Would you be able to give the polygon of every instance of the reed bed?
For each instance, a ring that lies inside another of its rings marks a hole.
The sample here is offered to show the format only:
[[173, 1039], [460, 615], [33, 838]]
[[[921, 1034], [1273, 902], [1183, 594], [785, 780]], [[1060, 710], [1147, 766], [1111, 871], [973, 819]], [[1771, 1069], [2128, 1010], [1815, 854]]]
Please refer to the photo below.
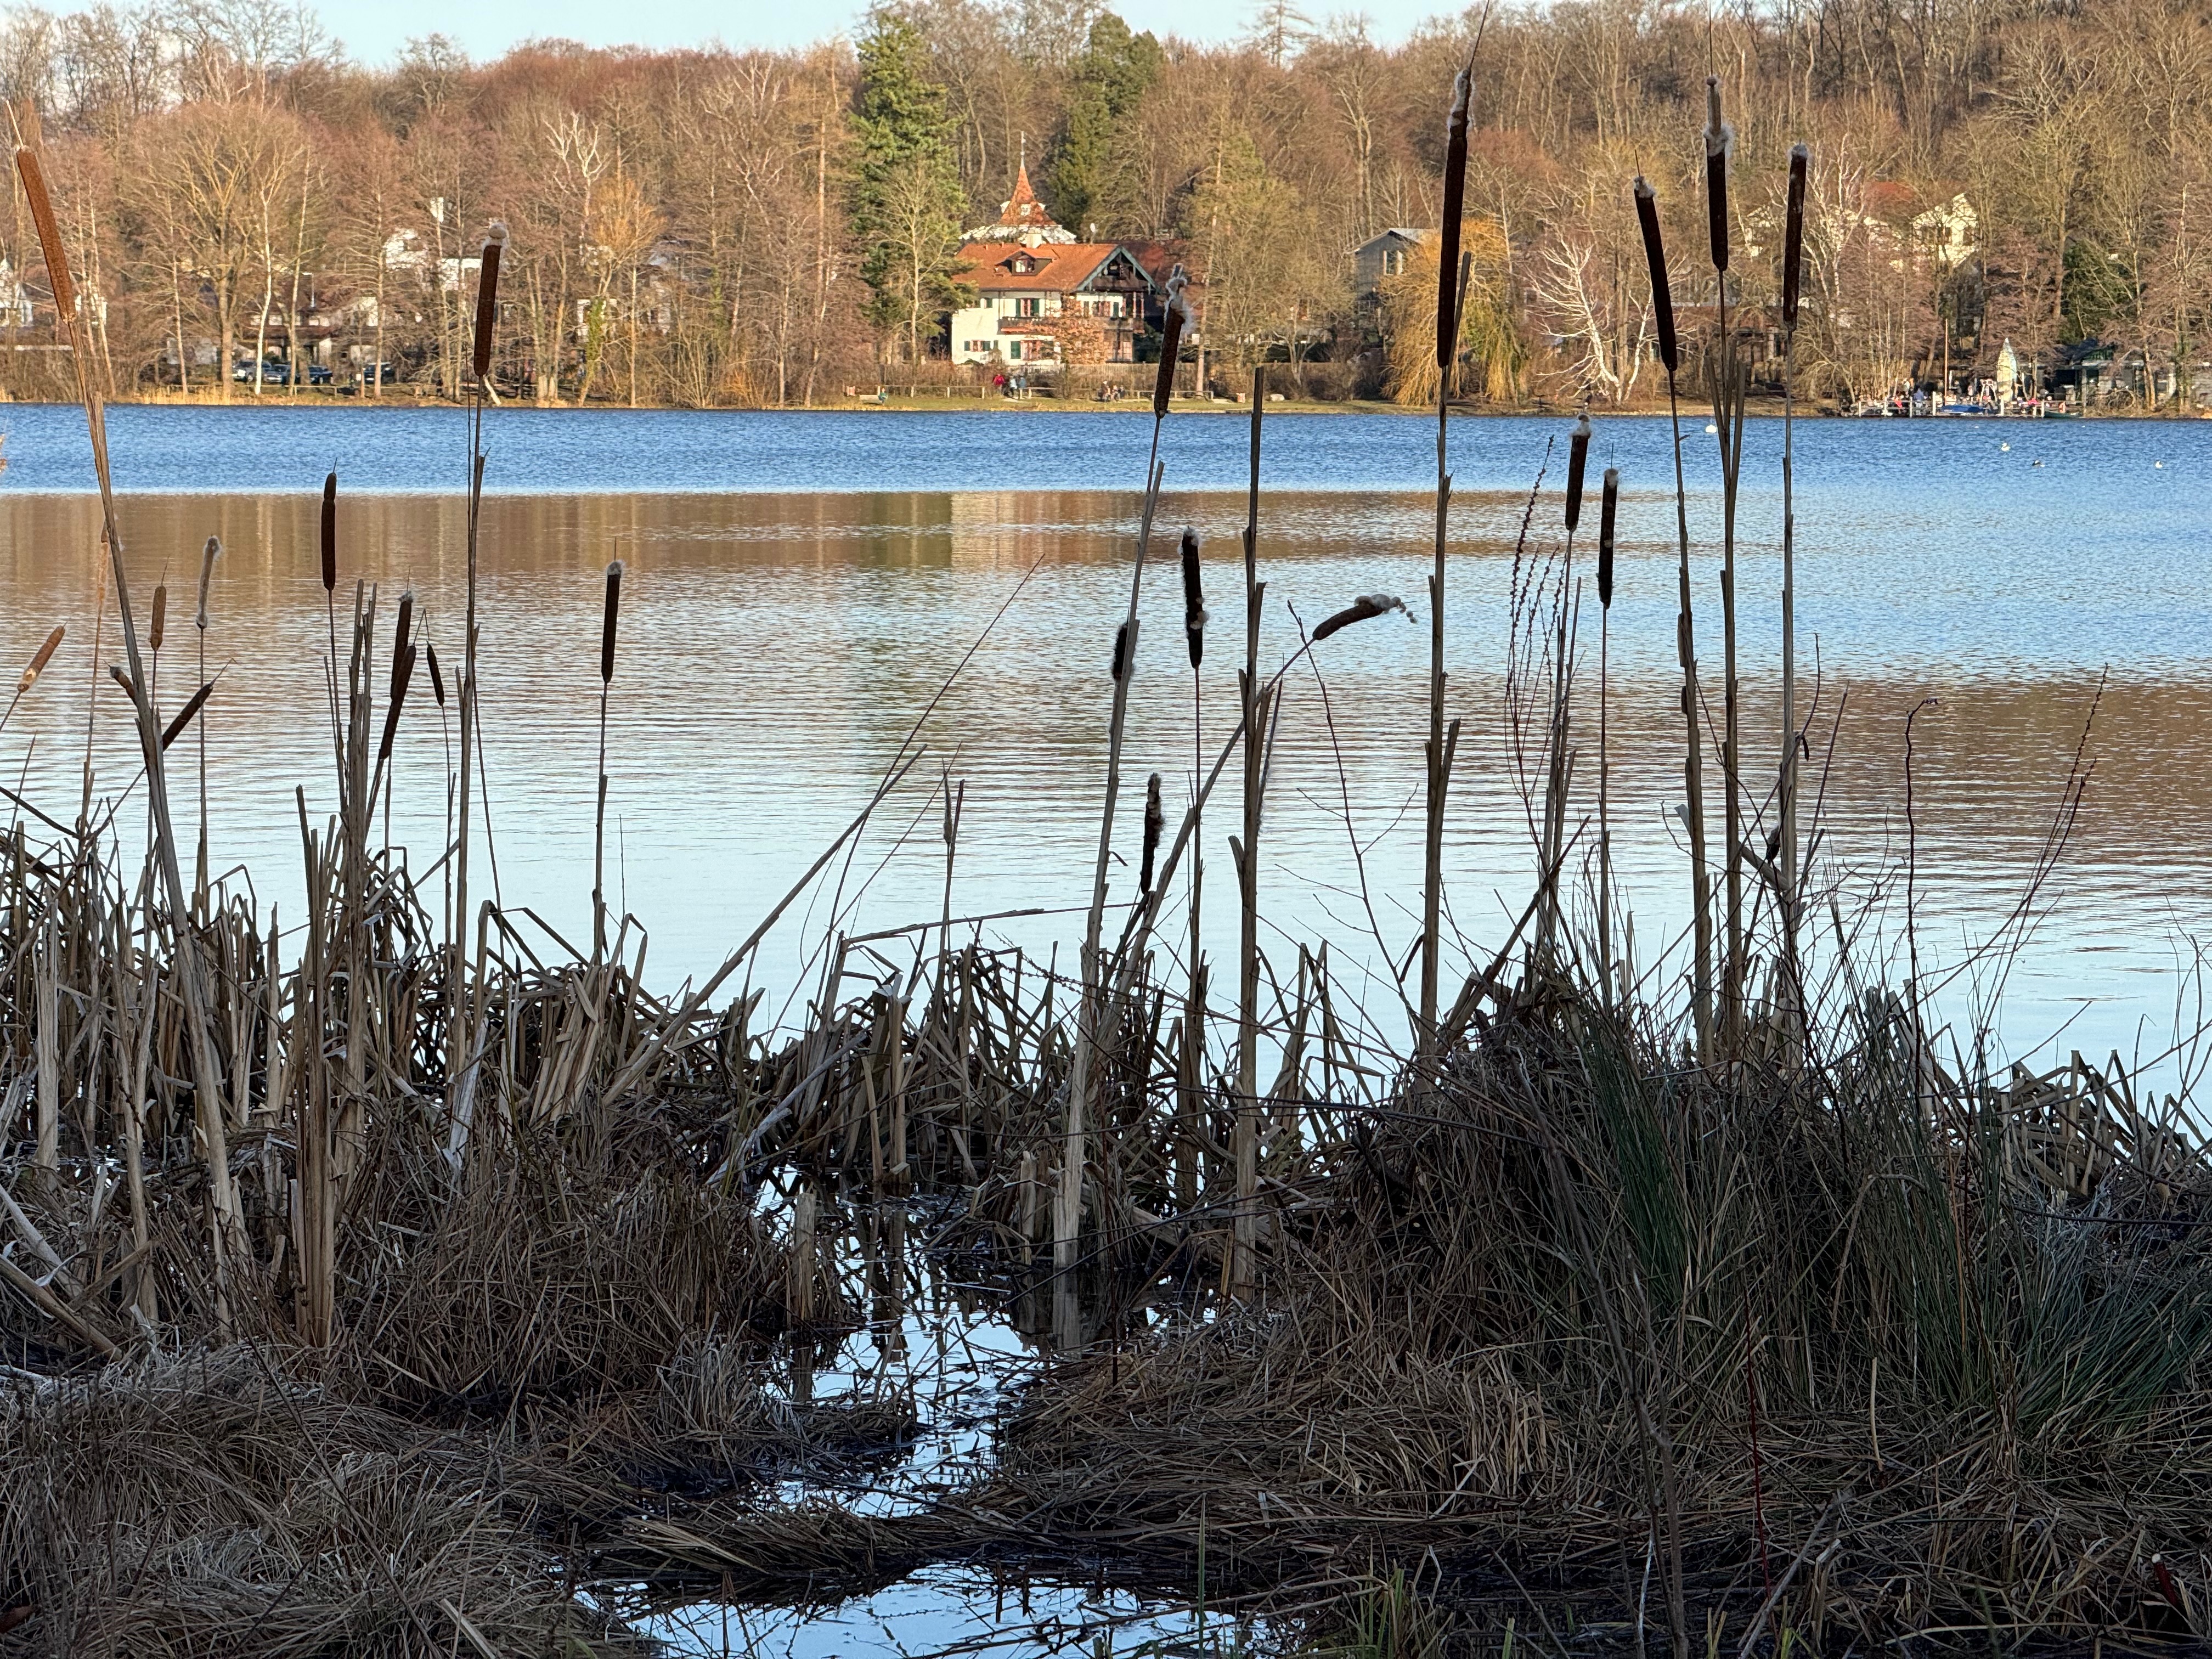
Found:
[[[1846, 950], [1814, 957], [1818, 802], [1800, 819], [1791, 724], [1777, 769], [1781, 839], [1755, 854], [1735, 708], [1731, 538], [1724, 547], [1723, 953], [1716, 973], [1686, 507], [1677, 509], [1694, 962], [1686, 1010], [1641, 980], [1613, 878], [1605, 748], [1620, 479], [1607, 470], [1600, 507], [1598, 785], [1574, 793], [1580, 591], [1571, 546], [1593, 434], [1571, 436], [1564, 537], [1532, 491], [1513, 581], [1509, 715], [1535, 878], [1527, 909], [1493, 954], [1446, 976], [1440, 840], [1460, 731], [1442, 607], [1462, 264], [1444, 262], [1419, 980], [1402, 994], [1403, 1053], [1339, 988], [1325, 945], [1269, 959], [1258, 874], [1282, 688], [1315, 654], [1352, 648], [1398, 598], [1340, 596], [1284, 662], [1261, 654], [1264, 377], [1255, 378], [1237, 724], [1198, 730], [1206, 667], [1200, 550], [1180, 546], [1184, 653], [1194, 679], [1190, 776], [1150, 773], [1142, 814], [1119, 814], [1144, 590], [1095, 649], [1109, 671], [1097, 868], [1073, 971], [983, 945], [953, 902], [963, 793], [941, 792], [945, 900], [915, 925], [822, 940], [803, 1012], [778, 1019], [746, 986], [766, 932], [844, 849], [921, 757], [904, 749], [846, 831], [714, 974], [672, 997], [646, 981], [643, 936], [604, 890], [605, 758], [624, 568], [609, 566], [599, 641], [592, 936], [580, 949], [499, 898], [471, 893], [481, 801], [476, 510], [486, 464], [478, 403], [470, 420], [469, 599], [451, 693], [412, 596], [347, 581], [331, 477], [323, 487], [332, 811], [297, 793], [305, 914], [263, 914], [246, 889], [210, 878], [206, 646], [222, 624], [206, 547], [194, 617], [199, 667], [186, 696], [152, 676], [167, 614], [161, 592], [142, 659], [111, 510], [102, 569], [140, 738], [149, 834], [128, 846], [90, 781], [74, 817], [23, 802], [0, 845], [0, 1654], [616, 1654], [646, 1650], [634, 1614], [688, 1595], [817, 1602], [955, 1562], [1110, 1578], [1272, 1610], [1335, 1651], [1825, 1650], [1903, 1641], [2019, 1645], [2203, 1632], [2211, 1566], [2194, 1496], [2212, 1442], [2212, 1169], [2185, 1102], [2144, 1098], [2117, 1060], [2034, 1075], [1967, 1061]], [[989, 1468], [863, 1513], [830, 1492], [891, 1475], [921, 1431], [891, 1362], [915, 1313], [920, 1265], [989, 1298], [1049, 1358], [1001, 1407]], [[1240, 917], [1234, 1006], [1213, 1006], [1192, 878], [1212, 792], [1234, 766]], [[446, 748], [447, 843], [420, 866], [374, 830], [397, 744], [426, 741], [425, 668]], [[163, 756], [198, 720], [201, 842], [185, 881]], [[1139, 574], [1171, 450], [1166, 389], [1180, 282], [1138, 520]], [[1678, 362], [1655, 196], [1638, 182], [1670, 387]], [[497, 226], [485, 242], [473, 373], [484, 381], [496, 326]], [[866, 1385], [816, 1397], [821, 1369], [865, 1338], [882, 1361]], [[1707, 152], [1715, 266], [1726, 275], [1725, 140]], [[1473, 68], [1459, 76], [1446, 131], [1462, 179]], [[1190, 914], [1187, 957], [1156, 931], [1175, 894]], [[57, 628], [14, 700], [50, 694]]]

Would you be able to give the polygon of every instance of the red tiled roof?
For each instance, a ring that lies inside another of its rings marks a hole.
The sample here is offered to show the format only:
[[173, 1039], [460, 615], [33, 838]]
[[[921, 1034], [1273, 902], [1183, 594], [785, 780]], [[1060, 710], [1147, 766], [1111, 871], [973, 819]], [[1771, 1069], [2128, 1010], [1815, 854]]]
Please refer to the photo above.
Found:
[[[1093, 276], [1120, 246], [1115, 243], [1046, 243], [1030, 247], [1020, 243], [967, 242], [961, 246], [962, 267], [955, 274], [955, 279], [985, 290], [1075, 291]], [[1030, 261], [1035, 268], [1023, 273], [1011, 268], [1016, 260]]]

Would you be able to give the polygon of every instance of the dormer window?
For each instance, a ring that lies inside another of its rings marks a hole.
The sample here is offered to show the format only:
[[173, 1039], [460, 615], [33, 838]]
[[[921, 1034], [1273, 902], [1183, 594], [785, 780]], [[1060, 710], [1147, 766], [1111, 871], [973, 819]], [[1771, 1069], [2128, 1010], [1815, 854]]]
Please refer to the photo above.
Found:
[[1024, 254], [1017, 256], [1009, 262], [1009, 267], [1014, 274], [1029, 275], [1036, 269], [1036, 261]]

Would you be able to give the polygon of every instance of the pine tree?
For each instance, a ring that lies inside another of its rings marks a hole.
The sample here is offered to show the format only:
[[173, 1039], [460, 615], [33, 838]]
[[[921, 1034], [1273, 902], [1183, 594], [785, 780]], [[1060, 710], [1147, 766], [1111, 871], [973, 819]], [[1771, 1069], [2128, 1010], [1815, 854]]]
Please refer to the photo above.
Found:
[[913, 22], [881, 10], [859, 46], [860, 80], [854, 125], [860, 151], [852, 201], [853, 226], [861, 250], [860, 274], [874, 293], [868, 312], [879, 326], [905, 332], [908, 362], [921, 359], [922, 327], [963, 298], [956, 280], [961, 214], [965, 205], [952, 150], [945, 87], [927, 78], [926, 43]]
[[1107, 11], [1092, 22], [1085, 47], [1074, 65], [1062, 128], [1048, 179], [1048, 197], [1055, 218], [1080, 235], [1100, 207], [1115, 153], [1117, 138], [1164, 64], [1164, 53], [1152, 33], [1133, 34], [1121, 17]]

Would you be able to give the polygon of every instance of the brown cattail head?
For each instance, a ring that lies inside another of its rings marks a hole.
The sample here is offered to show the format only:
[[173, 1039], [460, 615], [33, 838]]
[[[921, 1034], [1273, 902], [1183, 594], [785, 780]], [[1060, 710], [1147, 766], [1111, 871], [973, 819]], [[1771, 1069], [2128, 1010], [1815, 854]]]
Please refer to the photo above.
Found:
[[395, 661], [391, 694], [376, 759], [380, 764], [388, 760], [393, 747], [398, 724], [417, 655], [417, 647], [409, 642], [398, 654]]
[[1437, 367], [1448, 372], [1455, 357], [1458, 331], [1458, 284], [1468, 141], [1468, 133], [1472, 88], [1470, 66], [1461, 70], [1455, 78], [1448, 125], [1442, 208], [1437, 310]]
[[1168, 296], [1164, 311], [1160, 356], [1152, 404], [1156, 418], [1164, 418], [1168, 412], [1176, 376], [1187, 307], [1185, 294], [1188, 280], [1183, 266], [1180, 263], [1173, 267], [1166, 285]]
[[1619, 494], [1619, 473], [1617, 469], [1608, 467], [1603, 476], [1598, 560], [1597, 587], [1601, 608], [1609, 609], [1613, 585], [1615, 527]]
[[1782, 314], [1784, 331], [1794, 331], [1797, 320], [1801, 288], [1805, 203], [1809, 154], [1808, 147], [1801, 142], [1791, 149], [1784, 248]]
[[58, 625], [53, 629], [31, 659], [19, 681], [16, 695], [20, 696], [28, 691], [48, 665], [64, 638], [65, 629]]
[[207, 539], [204, 547], [203, 562], [199, 580], [195, 626], [204, 634], [209, 625], [208, 601], [212, 568], [221, 550], [219, 538], [211, 535]]
[[321, 580], [327, 593], [334, 593], [337, 579], [337, 473], [333, 471], [327, 475], [323, 489], [320, 514], [320, 542]]
[[1577, 527], [1584, 486], [1586, 465], [1593, 430], [1586, 411], [1579, 418], [1571, 435], [1565, 512], [1565, 528], [1571, 534]]
[[1711, 260], [1717, 272], [1725, 273], [1729, 266], [1728, 167], [1735, 134], [1722, 119], [1720, 81], [1717, 75], [1707, 76], [1708, 124], [1705, 132], [1705, 161]]
[[1654, 189], [1640, 174], [1634, 183], [1635, 201], [1647, 258], [1661, 361], [1671, 374], [1677, 369], [1679, 362], [1676, 334], [1662, 239]]
[[214, 688], [214, 683], [210, 681], [204, 684], [179, 711], [161, 734], [159, 746], [165, 752], [182, 733], [207, 702]]
[[1157, 854], [1164, 829], [1164, 817], [1162, 797], [1162, 777], [1158, 772], [1152, 772], [1148, 780], [1143, 824], [1143, 842], [1140, 876], [1140, 892], [1149, 894], [1152, 886]]
[[1406, 608], [1403, 599], [1382, 592], [1359, 596], [1352, 604], [1324, 619], [1314, 630], [1312, 639], [1316, 643], [1354, 623], [1393, 611], [1405, 613]]
[[617, 558], [606, 567], [600, 667], [603, 686], [611, 683], [614, 666], [623, 562]]
[[394, 637], [391, 695], [396, 697], [401, 671], [401, 662], [410, 649], [414, 597], [410, 588], [403, 592], [398, 605]]
[[472, 371], [480, 386], [488, 380], [497, 314], [497, 292], [501, 259], [509, 235], [504, 222], [495, 221], [489, 225], [482, 250], [473, 347]]
[[434, 644], [425, 643], [425, 655], [430, 676], [434, 701], [441, 708], [445, 708], [447, 702], [446, 686]]
[[157, 584], [153, 595], [151, 617], [149, 632], [149, 648], [157, 653], [161, 648], [165, 635], [167, 598], [166, 583]]
[[1208, 619], [1202, 596], [1199, 538], [1194, 528], [1184, 529], [1181, 543], [1181, 563], [1185, 611], [1185, 628], [1189, 661], [1194, 670], [1202, 663], [1205, 626]]
[[1118, 684], [1123, 679], [1128, 667], [1129, 624], [1126, 620], [1117, 627], [1114, 642], [1109, 676]]
[[76, 312], [76, 298], [64, 246], [37, 155], [27, 146], [18, 146], [15, 151], [16, 166], [38, 235], [58, 318], [66, 325]]

